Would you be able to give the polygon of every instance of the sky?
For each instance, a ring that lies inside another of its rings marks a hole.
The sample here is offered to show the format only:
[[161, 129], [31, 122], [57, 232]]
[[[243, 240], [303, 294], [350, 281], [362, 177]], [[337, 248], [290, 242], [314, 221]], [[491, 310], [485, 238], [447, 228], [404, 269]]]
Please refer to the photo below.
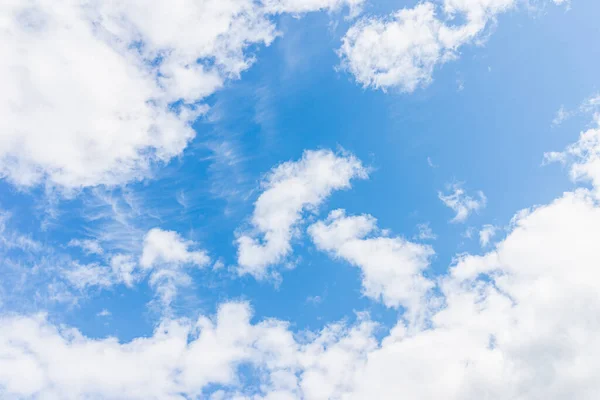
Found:
[[600, 246], [600, 48], [599, 3], [591, 0], [197, 0], [158, 1], [10, 0], [0, 3], [0, 203], [0, 396], [4, 399], [234, 399], [238, 400], [339, 399], [597, 399], [600, 343]]

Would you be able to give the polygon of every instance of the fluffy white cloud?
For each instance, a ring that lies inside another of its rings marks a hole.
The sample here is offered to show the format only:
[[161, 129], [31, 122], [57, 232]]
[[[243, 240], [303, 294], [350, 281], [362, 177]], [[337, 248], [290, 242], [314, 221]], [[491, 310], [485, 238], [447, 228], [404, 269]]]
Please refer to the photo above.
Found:
[[133, 52], [126, 52], [120, 45], [130, 45], [112, 39], [93, 8], [74, 1], [34, 1], [30, 2], [8, 1], [1, 4], [2, 28], [0, 35], [4, 55], [0, 64], [0, 85], [4, 88], [0, 100], [0, 109], [3, 116], [0, 126], [0, 174], [19, 185], [32, 185], [45, 178], [53, 184], [69, 187], [117, 183], [140, 176], [152, 160], [165, 161], [180, 152], [194, 133], [188, 125], [195, 112], [185, 111], [178, 115], [169, 111], [161, 89], [155, 82], [154, 74], [142, 59], [136, 59]]
[[274, 168], [266, 177], [262, 184], [264, 190], [257, 200], [251, 221], [253, 228], [252, 232], [244, 232], [237, 238], [239, 274], [250, 274], [258, 278], [263, 278], [268, 275], [268, 266], [281, 262], [291, 251], [290, 242], [293, 236], [295, 227], [301, 220], [303, 211], [316, 209], [334, 190], [348, 189], [352, 178], [367, 178], [367, 172], [358, 159], [349, 154], [336, 154], [328, 150], [318, 151], [306, 151], [300, 160], [293, 162], [286, 162]]
[[[518, 213], [511, 223], [511, 232], [486, 255], [460, 255], [448, 273], [439, 278], [434, 296], [421, 304], [423, 319], [413, 321], [404, 317], [380, 342], [375, 339], [375, 324], [364, 314], [352, 328], [337, 323], [325, 327], [321, 332], [294, 336], [285, 322], [271, 320], [250, 324], [250, 310], [246, 304], [232, 303], [223, 305], [214, 320], [202, 316], [197, 322], [165, 320], [151, 336], [120, 344], [114, 339], [90, 339], [75, 330], [52, 324], [42, 317], [6, 316], [0, 317], [0, 387], [3, 398], [111, 398], [178, 399], [208, 396], [207, 387], [218, 389], [212, 398], [263, 399], [373, 399], [406, 398], [464, 400], [485, 398], [506, 399], [593, 400], [600, 390], [598, 378], [600, 343], [597, 333], [600, 329], [599, 268], [600, 206], [594, 190], [580, 189], [562, 195], [551, 203]], [[368, 237], [376, 222], [368, 216], [348, 217], [337, 211], [325, 222], [318, 222], [309, 230], [320, 233], [319, 241], [343, 258], [370, 268], [388, 263], [372, 249], [391, 256], [406, 243], [397, 238]], [[241, 365], [249, 365], [258, 377], [247, 381], [248, 372], [238, 373]]]
[[210, 259], [205, 251], [191, 251], [189, 248], [195, 245], [193, 242], [184, 240], [175, 232], [162, 230], [155, 227], [147, 233], [144, 239], [143, 251], [140, 260], [140, 266], [145, 270], [151, 270], [150, 275], [149, 283], [157, 290], [159, 297], [163, 304], [169, 305], [177, 293], [177, 287], [182, 286], [188, 286], [191, 282], [190, 278], [183, 268], [192, 265], [198, 267], [204, 267], [210, 263]]
[[[0, 335], [0, 382], [4, 398], [50, 398], [73, 399], [108, 398], [137, 399], [183, 399], [185, 394], [192, 396], [200, 395], [208, 384], [232, 385], [236, 383], [236, 365], [260, 359], [256, 356], [257, 348], [267, 351], [270, 345], [286, 344], [289, 336], [284, 326], [268, 321], [255, 325], [249, 323], [250, 311], [246, 304], [229, 303], [222, 306], [214, 320], [203, 317], [194, 323], [187, 321], [164, 321], [151, 336], [122, 344], [111, 338], [100, 340], [86, 338], [74, 329], [53, 326], [43, 316], [31, 317], [3, 317], [0, 321], [2, 327]], [[280, 349], [275, 354], [282, 355], [285, 349]]]
[[483, 192], [479, 191], [477, 193], [477, 197], [472, 197], [466, 194], [465, 190], [461, 186], [460, 184], [453, 184], [451, 187], [451, 193], [445, 194], [441, 192], [438, 193], [438, 197], [446, 206], [450, 208], [456, 213], [455, 217], [450, 221], [455, 222], [464, 222], [472, 212], [476, 212], [485, 207], [487, 202], [487, 199]]
[[[510, 9], [514, 6], [516, 0], [444, 0], [442, 4], [444, 18], [439, 17], [433, 2], [418, 3], [414, 8], [403, 8], [384, 18], [374, 17], [360, 20], [350, 28], [344, 37], [339, 52], [343, 67], [350, 72], [361, 85], [378, 89], [396, 88], [405, 92], [411, 92], [420, 86], [430, 84], [435, 67], [457, 57], [458, 48], [479, 38], [486, 27], [500, 13]], [[462, 24], [453, 24], [455, 18], [465, 19]]]
[[479, 238], [480, 244], [482, 247], [486, 247], [490, 242], [493, 237], [496, 233], [497, 229], [495, 226], [489, 224], [485, 224], [479, 232]]
[[[596, 243], [600, 233], [600, 207], [592, 192], [582, 189], [566, 194], [549, 204], [518, 214], [513, 221], [513, 231], [490, 252], [481, 256], [463, 255], [439, 282], [439, 299], [423, 304], [428, 319], [414, 324], [402, 319], [379, 343], [374, 336], [375, 325], [364, 315], [353, 328], [334, 323], [316, 334], [295, 338], [285, 323], [271, 319], [251, 325], [248, 305], [236, 303], [224, 304], [214, 320], [202, 317], [194, 324], [188, 321], [164, 321], [151, 336], [120, 344], [114, 339], [90, 339], [72, 329], [54, 326], [42, 317], [6, 316], [0, 318], [0, 384], [4, 398], [80, 398], [175, 399], [208, 397], [207, 386], [219, 389], [212, 398], [263, 399], [394, 399], [400, 395], [406, 398], [464, 400], [486, 398], [497, 399], [595, 400], [600, 388], [597, 378], [600, 322], [599, 272], [597, 266], [600, 250]], [[237, 368], [246, 364], [259, 375], [256, 380], [247, 381]]]
[[236, 79], [255, 59], [245, 50], [253, 44], [270, 44], [278, 34], [270, 16], [276, 13], [337, 9], [345, 5], [357, 7], [360, 1], [296, 0], [262, 2], [251, 0], [180, 0], [173, 2], [132, 0], [83, 2], [72, 0], [36, 0], [28, 1], [8, 0], [0, 3], [0, 46], [4, 50], [0, 65], [0, 115], [0, 176], [20, 186], [30, 186], [43, 181], [68, 189], [105, 184], [118, 184], [147, 176], [151, 165], [163, 163], [180, 154], [195, 134], [190, 125], [207, 107], [197, 104], [221, 87], [227, 79]]
[[476, 399], [485, 396], [489, 398], [540, 399], [593, 399], [600, 389], [594, 373], [599, 366], [595, 354], [600, 348], [600, 341], [595, 333], [600, 327], [597, 315], [600, 310], [597, 261], [600, 254], [594, 240], [600, 232], [600, 209], [590, 193], [582, 190], [564, 196], [517, 219], [515, 229], [494, 251], [482, 256], [463, 256], [440, 285], [445, 304], [431, 319], [431, 327], [415, 333], [400, 324], [384, 342], [380, 349], [370, 354], [353, 398], [391, 398], [391, 394], [401, 393], [408, 398]]
[[[272, 319], [254, 324], [250, 323], [251, 311], [246, 303], [228, 303], [221, 305], [215, 318], [200, 317], [197, 321], [181, 320], [165, 320], [157, 327], [152, 336], [136, 339], [127, 343], [119, 343], [115, 338], [99, 339], [87, 338], [75, 329], [52, 325], [45, 316], [5, 316], [0, 318], [0, 392], [6, 399], [43, 398], [82, 399], [102, 398], [121, 399], [170, 399], [207, 398], [211, 391], [215, 392], [211, 398], [282, 399], [306, 398], [315, 399], [337, 398], [352, 387], [357, 371], [354, 367], [364, 360], [368, 351], [377, 347], [371, 334], [375, 325], [364, 319], [349, 330], [341, 324], [332, 324], [310, 338], [297, 341], [289, 330], [287, 324]], [[239, 366], [250, 366], [260, 380], [249, 385], [238, 373]]]
[[411, 313], [417, 312], [428, 290], [433, 287], [433, 283], [422, 276], [422, 271], [428, 267], [430, 258], [434, 253], [430, 246], [410, 242], [400, 237], [387, 237], [381, 234], [377, 227], [375, 218], [368, 215], [352, 216], [346, 216], [344, 210], [336, 210], [331, 212], [325, 221], [320, 221], [310, 226], [308, 231], [317, 247], [322, 250], [330, 252], [335, 256], [343, 259], [360, 268], [363, 276], [362, 283], [365, 296], [380, 300], [389, 307], [405, 306]]
[[172, 231], [167, 231], [157, 228], [152, 228], [146, 235], [144, 239], [143, 250], [140, 260], [140, 265], [144, 268], [149, 269], [160, 264], [194, 264], [198, 266], [205, 266], [211, 261], [205, 251], [191, 251], [190, 247], [194, 246], [193, 242], [185, 240], [176, 232]]

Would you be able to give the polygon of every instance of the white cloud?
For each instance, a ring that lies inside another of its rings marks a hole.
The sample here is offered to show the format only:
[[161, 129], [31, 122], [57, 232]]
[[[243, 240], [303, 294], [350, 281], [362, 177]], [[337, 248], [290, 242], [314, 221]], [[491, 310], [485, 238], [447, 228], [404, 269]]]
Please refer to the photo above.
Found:
[[595, 265], [599, 255], [594, 239], [600, 232], [600, 209], [587, 191], [566, 194], [549, 205], [538, 208], [517, 221], [515, 229], [495, 250], [483, 256], [462, 256], [441, 284], [445, 306], [433, 315], [431, 328], [413, 334], [401, 324], [384, 341], [381, 348], [370, 354], [353, 398], [389, 398], [392, 392], [410, 398], [476, 399], [480, 397], [525, 399], [538, 398], [560, 400], [573, 398], [592, 399], [600, 389], [593, 373], [599, 366], [595, 354], [600, 348], [600, 341], [595, 333], [600, 325], [595, 315], [600, 311], [600, 302], [597, 295], [598, 270]]
[[[208, 108], [201, 101], [220, 88], [227, 79], [237, 79], [255, 60], [247, 50], [250, 45], [270, 44], [278, 34], [271, 17], [275, 13], [292, 12], [297, 13], [359, 5], [359, 1], [306, 0], [270, 1], [265, 4], [251, 0], [178, 0], [176, 4], [140, 0], [87, 2], [36, 0], [27, 2], [8, 0], [0, 3], [0, 46], [4, 50], [0, 65], [0, 115], [0, 176], [18, 185], [29, 186], [44, 182], [67, 189], [105, 184], [116, 185], [147, 176], [152, 165], [165, 163], [182, 152], [194, 135], [190, 124]], [[179, 100], [181, 106], [170, 107]]]
[[69, 268], [63, 269], [62, 273], [72, 285], [79, 289], [85, 289], [89, 287], [109, 287], [120, 284], [130, 287], [148, 276], [149, 285], [156, 290], [157, 296], [163, 307], [168, 307], [176, 296], [178, 288], [191, 285], [191, 280], [185, 269], [193, 266], [197, 268], [207, 266], [210, 262], [210, 258], [204, 250], [190, 250], [197, 245], [191, 241], [185, 240], [176, 232], [153, 228], [147, 232], [144, 238], [142, 251], [138, 261], [130, 254], [118, 254], [110, 255], [107, 266], [99, 263], [83, 264], [74, 261]]
[[24, 398], [31, 397], [71, 399], [94, 398], [160, 399], [184, 399], [183, 393], [196, 397], [209, 384], [235, 385], [237, 377], [235, 372], [237, 365], [257, 360], [257, 348], [267, 351], [271, 340], [276, 340], [282, 334], [283, 346], [290, 337], [282, 325], [268, 321], [255, 325], [249, 324], [250, 310], [246, 304], [229, 303], [222, 306], [214, 321], [202, 316], [195, 324], [188, 321], [164, 321], [151, 336], [122, 344], [111, 338], [101, 340], [86, 338], [74, 329], [58, 328], [49, 323], [43, 316], [31, 317], [3, 317], [0, 321], [2, 327], [0, 335], [0, 381], [4, 398]]
[[413, 92], [419, 85], [430, 83], [434, 66], [441, 60], [448, 57], [439, 37], [444, 26], [435, 16], [434, 6], [430, 3], [421, 3], [413, 9], [402, 9], [386, 19], [373, 18], [361, 20], [351, 27], [344, 37], [340, 52], [343, 67], [353, 74], [357, 82], [364, 86], [385, 89], [398, 86], [402, 91]]
[[460, 184], [454, 184], [450, 186], [451, 192], [447, 194], [440, 192], [438, 194], [439, 199], [448, 207], [452, 209], [456, 213], [455, 217], [450, 222], [464, 222], [472, 212], [477, 212], [486, 206], [487, 199], [483, 192], [479, 191], [477, 193], [477, 197], [472, 197], [466, 194], [465, 190], [461, 186]]
[[479, 238], [481, 247], [487, 247], [490, 242], [490, 241], [496, 233], [497, 229], [494, 225], [487, 224], [482, 227], [482, 228], [479, 233]]
[[561, 106], [557, 112], [552, 122], [552, 126], [557, 126], [569, 118], [573, 115], [573, 112], [571, 112], [565, 109], [565, 107], [561, 105]]
[[70, 267], [63, 272], [65, 276], [70, 283], [77, 288], [82, 289], [89, 287], [99, 286], [100, 287], [109, 287], [120, 282], [111, 269], [96, 263], [88, 264], [80, 264], [74, 261]]
[[306, 151], [300, 160], [293, 162], [286, 162], [274, 168], [266, 177], [262, 184], [264, 191], [257, 199], [251, 221], [254, 230], [243, 233], [237, 238], [239, 274], [250, 274], [259, 279], [267, 276], [269, 266], [283, 261], [291, 251], [290, 243], [296, 226], [300, 221], [305, 210], [314, 210], [335, 190], [348, 189], [352, 178], [367, 178], [367, 172], [358, 159], [349, 154], [336, 154], [328, 150]]
[[282, 13], [302, 13], [320, 10], [326, 10], [335, 11], [347, 6], [350, 10], [350, 16], [355, 16], [360, 12], [365, 1], [363, 0], [262, 0], [265, 7], [269, 12]]
[[140, 258], [140, 265], [143, 270], [150, 271], [149, 283], [156, 289], [159, 298], [163, 305], [169, 305], [177, 294], [177, 288], [190, 285], [191, 281], [189, 275], [185, 272], [184, 267], [188, 266], [205, 267], [211, 262], [205, 251], [192, 251], [189, 247], [196, 246], [194, 242], [184, 240], [175, 231], [165, 231], [154, 227], [145, 235], [142, 254]]
[[190, 247], [194, 246], [193, 242], [185, 240], [176, 232], [172, 231], [167, 231], [157, 228], [152, 228], [146, 235], [144, 239], [143, 252], [140, 261], [140, 265], [144, 268], [149, 269], [160, 264], [194, 264], [201, 267], [206, 265], [211, 261], [205, 251], [191, 251]]
[[17, 249], [24, 251], [40, 251], [44, 246], [39, 242], [35, 240], [28, 235], [23, 234], [7, 225], [12, 216], [12, 214], [6, 211], [0, 210], [0, 251], [4, 250]]
[[97, 313], [98, 318], [99, 317], [109, 317], [113, 314], [109, 311], [110, 310], [104, 309]]
[[[113, 339], [92, 339], [64, 326], [57, 327], [44, 318], [13, 315], [0, 317], [0, 384], [4, 398], [109, 398], [178, 399], [210, 396], [208, 386], [220, 389], [213, 399], [334, 399], [411, 398], [460, 400], [486, 398], [505, 399], [593, 400], [600, 390], [598, 378], [600, 343], [597, 333], [600, 329], [599, 268], [600, 207], [593, 191], [580, 189], [563, 195], [547, 205], [517, 213], [511, 224], [512, 230], [492, 251], [480, 256], [460, 255], [448, 273], [438, 279], [438, 295], [421, 304], [426, 320], [414, 325], [404, 318], [380, 341], [375, 340], [375, 324], [364, 314], [350, 329], [341, 324], [330, 324], [320, 332], [293, 336], [286, 323], [272, 319], [250, 324], [251, 312], [246, 304], [229, 303], [222, 306], [214, 319], [202, 317], [195, 323], [183, 320], [165, 320], [150, 337], [141, 337], [125, 344]], [[337, 211], [328, 222], [316, 224], [324, 233], [322, 242], [345, 257], [376, 266], [385, 263], [376, 257], [371, 262], [372, 248], [394, 249], [405, 243], [395, 238], [381, 237], [365, 238], [376, 225], [368, 216], [346, 217]], [[259, 385], [245, 379], [248, 370], [238, 373], [242, 364], [258, 374]]]
[[600, 95], [596, 94], [585, 99], [577, 108], [570, 110], [561, 105], [554, 118], [552, 122], [552, 126], [557, 126], [561, 124], [566, 120], [575, 116], [583, 114], [590, 114], [594, 115], [597, 120], [599, 119], [598, 114], [599, 109], [600, 111]]
[[68, 244], [68, 246], [75, 247], [79, 247], [87, 254], [93, 254], [100, 255], [104, 252], [100, 244], [97, 240], [87, 239], [72, 239]]
[[420, 240], [433, 240], [437, 239], [437, 235], [433, 232], [429, 224], [430, 223], [422, 223], [417, 225], [418, 233], [414, 238]]
[[[497, 15], [510, 9], [515, 5], [515, 0], [444, 0], [442, 4], [443, 18], [439, 17], [433, 2], [422, 2], [411, 8], [403, 8], [383, 18], [375, 17], [360, 20], [350, 28], [344, 37], [339, 52], [343, 67], [353, 75], [357, 82], [364, 86], [382, 90], [397, 88], [404, 92], [412, 92], [419, 87], [428, 85], [431, 81], [435, 67], [457, 57], [459, 48], [480, 39], [486, 27], [495, 19]], [[464, 24], [454, 24], [454, 18], [464, 18]]]
[[[305, 340], [296, 341], [285, 322], [267, 320], [254, 324], [250, 324], [251, 310], [246, 303], [226, 303], [221, 305], [215, 318], [200, 317], [195, 323], [188, 320], [164, 320], [149, 337], [141, 337], [126, 343], [119, 343], [115, 338], [99, 339], [87, 338], [75, 329], [51, 324], [45, 316], [5, 316], [0, 318], [0, 387], [5, 398], [53, 398], [70, 399], [93, 398], [162, 399], [207, 398], [211, 390], [221, 388], [213, 398], [261, 399], [290, 399], [303, 397], [311, 399], [324, 398], [335, 398], [346, 392], [356, 377], [356, 366], [377, 345], [371, 334], [375, 325], [367, 320], [362, 319], [354, 327], [347, 329], [341, 324], [332, 324]], [[244, 386], [238, 371], [239, 366], [249, 366], [260, 376], [260, 385]]]
[[[379, 343], [374, 336], [376, 325], [364, 314], [352, 328], [333, 323], [317, 333], [294, 336], [284, 322], [273, 320], [250, 324], [251, 312], [246, 304], [230, 303], [222, 305], [215, 319], [201, 317], [195, 324], [184, 320], [164, 321], [151, 336], [119, 344], [116, 339], [91, 339], [72, 329], [54, 326], [43, 317], [7, 316], [0, 318], [0, 385], [6, 398], [78, 398], [179, 399], [209, 396], [208, 385], [220, 389], [213, 399], [326, 399], [330, 398], [371, 399], [413, 398], [458, 400], [487, 398], [500, 399], [595, 399], [600, 387], [595, 371], [599, 370], [600, 299], [597, 294], [600, 277], [596, 262], [600, 256], [597, 239], [600, 235], [600, 208], [592, 192], [582, 189], [562, 196], [551, 203], [516, 215], [511, 233], [488, 253], [481, 256], [463, 255], [438, 284], [440, 300], [423, 303], [426, 322], [415, 326], [402, 319]], [[246, 365], [258, 374], [260, 386], [247, 381], [238, 369]]]
[[569, 163], [570, 169], [570, 176], [575, 181], [590, 181], [597, 191], [600, 187], [600, 118], [597, 117], [597, 126], [581, 133], [579, 139], [576, 143], [570, 145], [562, 152], [551, 152], [545, 153], [544, 158], [545, 162], [554, 162]]
[[132, 287], [134, 283], [142, 278], [142, 275], [138, 268], [138, 264], [128, 255], [118, 254], [110, 257], [108, 261], [108, 266], [99, 263], [81, 264], [73, 260], [69, 268], [63, 268], [62, 273], [72, 285], [79, 289], [83, 289], [96, 286], [107, 288], [119, 284], [124, 284], [129, 287]]
[[430, 246], [413, 243], [399, 237], [387, 237], [381, 234], [374, 218], [368, 215], [352, 216], [346, 216], [344, 210], [336, 210], [331, 212], [325, 221], [319, 221], [309, 227], [308, 231], [317, 247], [347, 261], [361, 269], [364, 294], [376, 300], [380, 300], [388, 307], [404, 306], [413, 312], [420, 306], [428, 290], [433, 287], [433, 283], [422, 276], [422, 271], [429, 266], [429, 259], [434, 253]]
[[470, 226], [466, 228], [466, 230], [460, 235], [463, 237], [467, 239], [472, 239], [475, 232], [475, 227], [471, 226]]

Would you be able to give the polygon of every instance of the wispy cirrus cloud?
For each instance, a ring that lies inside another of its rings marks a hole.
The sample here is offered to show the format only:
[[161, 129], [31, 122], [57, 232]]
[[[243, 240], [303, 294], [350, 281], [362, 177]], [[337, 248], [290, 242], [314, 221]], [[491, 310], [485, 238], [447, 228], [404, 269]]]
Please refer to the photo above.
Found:
[[455, 212], [455, 215], [451, 222], [461, 223], [466, 221], [466, 220], [473, 212], [477, 212], [485, 207], [487, 202], [487, 199], [485, 195], [482, 191], [478, 191], [475, 197], [470, 196], [462, 187], [462, 184], [456, 183], [449, 186], [449, 193], [445, 194], [441, 192], [438, 193], [438, 197], [444, 204]]

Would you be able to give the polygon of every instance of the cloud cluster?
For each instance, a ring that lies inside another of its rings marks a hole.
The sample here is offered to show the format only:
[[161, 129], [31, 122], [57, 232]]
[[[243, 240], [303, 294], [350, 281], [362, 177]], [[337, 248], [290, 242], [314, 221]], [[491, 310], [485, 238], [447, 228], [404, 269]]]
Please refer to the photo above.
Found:
[[[399, 394], [406, 398], [464, 400], [486, 397], [496, 399], [594, 399], [600, 389], [596, 374], [600, 364], [596, 355], [599, 351], [600, 307], [597, 260], [600, 256], [597, 239], [600, 234], [600, 206], [591, 191], [581, 189], [564, 195], [549, 204], [516, 215], [511, 233], [488, 254], [461, 256], [438, 284], [439, 301], [423, 303], [428, 319], [415, 324], [402, 319], [380, 342], [374, 336], [375, 325], [365, 315], [350, 327], [335, 323], [310, 336], [294, 336], [285, 322], [270, 320], [251, 324], [248, 304], [225, 303], [214, 319], [202, 317], [196, 322], [164, 320], [152, 336], [120, 344], [114, 339], [91, 339], [70, 328], [56, 326], [40, 316], [6, 316], [0, 319], [0, 384], [4, 398], [110, 398], [179, 399], [200, 397], [250, 399], [347, 399], [396, 398]], [[256, 379], [247, 381], [248, 368], [241, 372], [241, 366], [249, 366]]]
[[175, 3], [136, 0], [83, 2], [68, 0], [53, 1], [47, 0], [22, 1], [8, 0], [0, 3], [0, 45], [4, 52], [0, 64], [0, 115], [0, 176], [20, 186], [30, 186], [43, 182], [66, 189], [100, 185], [116, 185], [147, 176], [153, 165], [163, 163], [180, 154], [195, 134], [190, 125], [206, 108], [202, 100], [223, 86], [228, 79], [235, 79], [254, 62], [254, 56], [247, 50], [254, 45], [269, 45], [278, 34], [272, 18], [276, 14], [338, 9], [347, 5], [357, 10], [361, 2], [356, 0], [271, 0], [262, 2], [251, 0], [179, 0]]
[[251, 231], [241, 233], [237, 240], [238, 244], [238, 261], [240, 274], [250, 274], [257, 278], [268, 277], [268, 269], [271, 265], [282, 262], [291, 251], [291, 240], [294, 234], [294, 229], [300, 221], [304, 210], [315, 210], [333, 191], [350, 188], [351, 179], [367, 177], [367, 171], [356, 157], [350, 154], [336, 154], [328, 150], [306, 151], [300, 160], [284, 163], [276, 167], [267, 175], [262, 184], [264, 190], [256, 201], [251, 221], [252, 227]]
[[[250, 323], [251, 311], [247, 303], [227, 303], [221, 305], [215, 318], [201, 317], [197, 321], [181, 320], [166, 320], [159, 325], [152, 336], [121, 344], [115, 338], [99, 339], [87, 338], [75, 329], [55, 326], [42, 315], [28, 317], [18, 316], [0, 318], [0, 391], [6, 399], [34, 398], [89, 399], [93, 398], [130, 399], [165, 399], [206, 398], [213, 392], [210, 398], [271, 399], [291, 399], [300, 397], [302, 393], [308, 398], [334, 398], [343, 393], [352, 385], [357, 372], [354, 368], [375, 345], [371, 335], [374, 324], [364, 321], [349, 329], [339, 324], [330, 325], [310, 339], [298, 341], [293, 337], [286, 324], [279, 321], [267, 320], [254, 324]], [[258, 374], [260, 385], [243, 388], [239, 368], [246, 365]]]
[[593, 355], [600, 346], [600, 342], [594, 333], [599, 327], [600, 300], [597, 295], [598, 272], [594, 265], [600, 254], [593, 242], [600, 228], [600, 208], [587, 190], [567, 194], [548, 205], [537, 208], [524, 217], [517, 217], [514, 230], [493, 251], [482, 256], [462, 256], [440, 284], [445, 306], [433, 315], [429, 329], [412, 332], [402, 325], [396, 327], [378, 350], [370, 354], [354, 398], [390, 398], [391, 393], [401, 393], [408, 398], [476, 399], [483, 397], [498, 399], [592, 399], [600, 388], [592, 373], [598, 368], [598, 361]]
[[108, 266], [97, 263], [83, 264], [75, 262], [68, 268], [64, 269], [63, 273], [71, 284], [80, 289], [84, 289], [88, 287], [110, 287], [121, 283], [131, 288], [134, 284], [148, 276], [150, 286], [156, 290], [158, 298], [164, 306], [168, 306], [176, 296], [178, 287], [191, 285], [191, 280], [185, 269], [192, 267], [199, 268], [210, 264], [210, 258], [204, 250], [191, 250], [191, 248], [196, 247], [196, 243], [184, 239], [176, 232], [153, 228], [146, 233], [143, 240], [142, 251], [138, 261], [133, 254], [112, 254], [108, 259]]
[[[548, 203], [517, 213], [505, 238], [481, 255], [458, 254], [448, 271], [434, 279], [426, 273], [434, 249], [382, 231], [371, 215], [350, 216], [338, 209], [308, 227], [308, 233], [316, 247], [359, 268], [365, 296], [403, 310], [389, 331], [380, 330], [368, 314], [358, 313], [355, 323], [329, 323], [321, 331], [293, 333], [289, 322], [273, 319], [253, 320], [249, 303], [226, 301], [214, 315], [191, 319], [172, 319], [165, 313], [151, 335], [120, 343], [116, 338], [91, 338], [42, 314], [0, 314], [0, 397], [7, 399], [138, 399], [179, 400], [196, 398], [249, 400], [334, 399], [436, 399], [595, 400], [600, 392], [600, 337], [599, 267], [600, 251], [600, 128], [584, 131], [577, 142], [561, 152], [547, 153], [546, 160], [566, 163], [574, 181], [590, 182], [591, 188], [577, 188]], [[362, 0], [206, 0], [93, 2], [34, 0], [27, 2], [9, 0], [0, 4], [0, 40], [6, 53], [0, 62], [0, 133], [0, 175], [23, 187], [43, 182], [67, 188], [121, 183], [144, 176], [154, 162], [164, 162], [181, 153], [193, 134], [189, 124], [203, 109], [200, 101], [251, 65], [250, 46], [270, 43], [277, 34], [270, 16], [285, 12], [297, 13], [348, 6], [356, 12]], [[362, 19], [347, 32], [341, 51], [345, 66], [365, 86], [411, 91], [430, 81], [434, 67], [456, 56], [459, 46], [475, 41], [496, 16], [514, 6], [514, 0], [443, 0], [441, 20], [433, 3], [425, 2], [382, 19]], [[247, 230], [238, 232], [238, 273], [266, 278], [272, 266], [286, 261], [305, 213], [319, 207], [334, 191], [349, 188], [353, 179], [367, 178], [367, 169], [351, 154], [324, 151], [306, 151], [300, 160], [277, 165], [265, 178]], [[66, 245], [80, 247], [87, 256], [106, 257], [106, 263], [75, 263], [46, 269], [46, 255], [57, 256], [27, 235], [11, 229], [9, 213], [0, 213], [0, 250], [6, 274], [17, 270], [7, 255], [25, 253], [33, 271], [59, 273], [78, 288], [133, 285], [146, 276], [162, 304], [169, 305], [179, 287], [191, 283], [187, 269], [209, 265], [208, 253], [177, 233], [156, 228], [146, 231], [138, 253], [114, 252], [101, 246], [109, 240], [75, 239]], [[485, 205], [485, 195], [470, 196], [457, 184], [438, 198], [456, 213], [453, 221], [462, 222]], [[480, 233], [481, 246], [490, 246], [496, 228], [486, 224]], [[433, 237], [427, 226], [421, 226], [421, 239]], [[57, 279], [38, 286], [52, 291]]]

